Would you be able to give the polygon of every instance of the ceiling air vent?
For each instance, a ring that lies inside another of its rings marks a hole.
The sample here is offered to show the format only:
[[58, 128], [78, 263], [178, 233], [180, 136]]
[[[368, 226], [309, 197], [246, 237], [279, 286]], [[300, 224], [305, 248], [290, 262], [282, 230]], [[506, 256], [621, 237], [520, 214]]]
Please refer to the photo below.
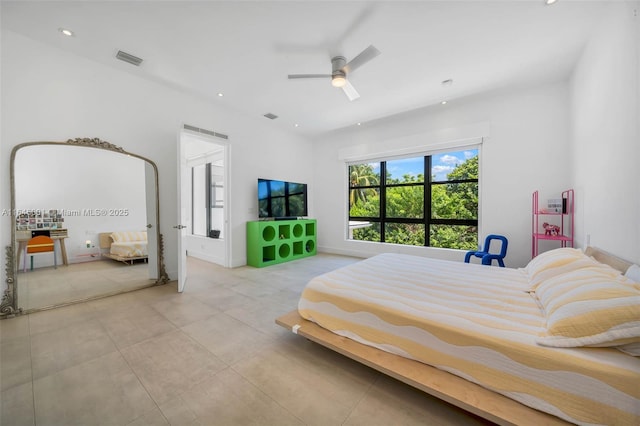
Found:
[[186, 124], [183, 125], [184, 129], [203, 134], [216, 137], [227, 140], [230, 139], [228, 135], [213, 131], [205, 129], [198, 128], [198, 127]]
[[272, 120], [276, 119], [277, 117], [278, 119], [278, 116], [274, 114], [270, 113], [266, 113], [265, 115], [264, 113], [264, 117], [268, 118]]
[[137, 57], [128, 53], [119, 50], [116, 55], [116, 58], [125, 62], [129, 63], [133, 65], [138, 66], [142, 63], [143, 59]]

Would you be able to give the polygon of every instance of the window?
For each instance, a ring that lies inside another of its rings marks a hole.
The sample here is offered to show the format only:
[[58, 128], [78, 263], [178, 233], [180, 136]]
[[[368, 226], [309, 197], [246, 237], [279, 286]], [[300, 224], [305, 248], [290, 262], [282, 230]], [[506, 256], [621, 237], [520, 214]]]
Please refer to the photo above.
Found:
[[478, 245], [478, 148], [416, 157], [349, 165], [349, 238], [354, 240], [459, 249], [476, 249]]
[[[214, 236], [214, 231], [220, 232], [223, 218], [224, 201], [223, 197], [224, 191], [224, 184], [222, 166], [211, 163], [207, 163], [192, 167], [192, 234], [202, 236]], [[221, 237], [218, 232], [216, 238]]]

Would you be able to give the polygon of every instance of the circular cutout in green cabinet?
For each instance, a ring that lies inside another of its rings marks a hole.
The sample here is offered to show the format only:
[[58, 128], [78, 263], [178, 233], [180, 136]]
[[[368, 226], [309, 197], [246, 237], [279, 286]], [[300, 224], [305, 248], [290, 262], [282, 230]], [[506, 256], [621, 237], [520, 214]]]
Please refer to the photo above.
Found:
[[275, 238], [276, 234], [276, 231], [274, 226], [265, 226], [262, 232], [262, 236], [264, 241], [271, 241]]
[[291, 248], [289, 244], [283, 244], [279, 247], [278, 251], [280, 259], [281, 258], [286, 258], [290, 256], [291, 252]]
[[300, 224], [295, 224], [293, 228], [293, 233], [294, 237], [298, 238], [302, 236], [303, 232], [303, 226]]
[[309, 253], [314, 252], [315, 248], [315, 244], [314, 240], [308, 240], [305, 245], [305, 249], [307, 253]]

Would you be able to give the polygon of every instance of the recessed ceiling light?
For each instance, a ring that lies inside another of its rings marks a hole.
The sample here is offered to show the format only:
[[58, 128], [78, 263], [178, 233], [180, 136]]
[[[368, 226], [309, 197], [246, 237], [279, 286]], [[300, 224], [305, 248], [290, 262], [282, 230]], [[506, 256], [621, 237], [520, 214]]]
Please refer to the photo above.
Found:
[[64, 35], [67, 36], [71, 37], [74, 36], [74, 32], [68, 29], [64, 28], [59, 28], [58, 31]]
[[296, 123], [295, 122], [294, 127], [298, 128], [296, 127], [299, 127], [299, 125], [300, 124]]
[[551, 5], [557, 2], [557, 0], [545, 0], [545, 5]]
[[444, 99], [442, 102], [441, 100], [441, 105], [446, 105], [447, 103], [446, 99], [445, 101]]
[[225, 95], [223, 93], [219, 92], [217, 94], [218, 97], [222, 97]]
[[359, 122], [358, 121], [357, 126], [361, 126], [361, 124], [363, 123]]

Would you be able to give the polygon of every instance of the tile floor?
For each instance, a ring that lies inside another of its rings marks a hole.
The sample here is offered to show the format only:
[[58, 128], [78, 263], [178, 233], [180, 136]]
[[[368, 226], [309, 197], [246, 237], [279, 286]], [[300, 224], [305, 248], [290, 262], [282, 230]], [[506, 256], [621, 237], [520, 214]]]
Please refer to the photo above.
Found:
[[469, 425], [486, 423], [468, 414], [285, 330], [273, 323], [275, 318], [294, 309], [303, 286], [311, 277], [356, 261], [352, 258], [321, 254], [314, 257], [260, 269], [249, 267], [227, 269], [195, 259], [189, 258], [189, 276], [185, 293], [178, 294], [174, 283], [0, 321], [0, 424], [5, 425], [278, 425]]

